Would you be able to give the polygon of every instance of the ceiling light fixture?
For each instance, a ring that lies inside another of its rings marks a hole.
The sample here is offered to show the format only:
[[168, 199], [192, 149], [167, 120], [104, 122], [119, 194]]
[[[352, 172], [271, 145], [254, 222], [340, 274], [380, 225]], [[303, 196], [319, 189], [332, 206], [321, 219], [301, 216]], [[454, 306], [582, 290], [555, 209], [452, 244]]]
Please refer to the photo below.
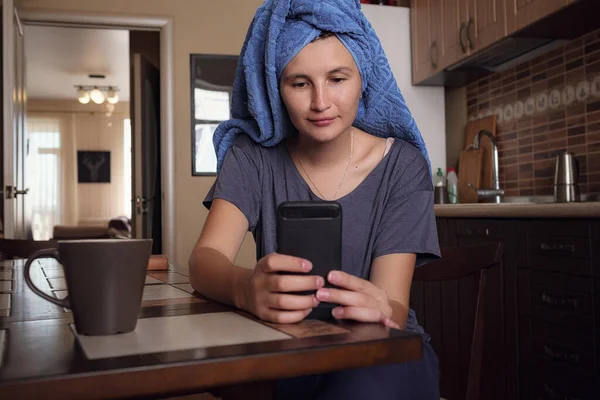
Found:
[[90, 102], [90, 97], [89, 93], [80, 86], [77, 92], [78, 101], [82, 104], [86, 104]]
[[93, 102], [97, 104], [101, 104], [104, 102], [105, 98], [104, 93], [101, 91], [96, 87], [90, 93], [90, 97]]
[[91, 101], [97, 104], [102, 104], [106, 100], [110, 104], [114, 104], [118, 103], [119, 99], [118, 93], [119, 89], [115, 86], [94, 86], [78, 85], [74, 87], [77, 89], [76, 93], [78, 101], [82, 104], [87, 104]]
[[115, 104], [119, 101], [119, 97], [117, 92], [113, 87], [109, 87], [106, 98], [107, 102], [111, 104]]

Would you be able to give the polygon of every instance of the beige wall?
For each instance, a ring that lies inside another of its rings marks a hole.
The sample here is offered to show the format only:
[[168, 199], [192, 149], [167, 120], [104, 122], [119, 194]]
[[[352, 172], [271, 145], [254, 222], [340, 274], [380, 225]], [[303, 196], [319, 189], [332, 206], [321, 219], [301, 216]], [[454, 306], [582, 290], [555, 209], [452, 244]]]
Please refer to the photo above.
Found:
[[[207, 214], [200, 203], [213, 181], [213, 178], [191, 177], [191, 145], [189, 69], [189, 53], [230, 54], [239, 54], [248, 27], [255, 12], [263, 0], [111, 0], [93, 1], [71, 0], [15, 0], [18, 9], [64, 11], [129, 16], [156, 16], [173, 18], [174, 48], [174, 72], [175, 86], [174, 90], [175, 172], [175, 201], [176, 235], [174, 239], [176, 251], [176, 262], [180, 265], [186, 265], [189, 254], [201, 230]], [[252, 264], [253, 252], [253, 245], [248, 241], [242, 249], [241, 264]]]

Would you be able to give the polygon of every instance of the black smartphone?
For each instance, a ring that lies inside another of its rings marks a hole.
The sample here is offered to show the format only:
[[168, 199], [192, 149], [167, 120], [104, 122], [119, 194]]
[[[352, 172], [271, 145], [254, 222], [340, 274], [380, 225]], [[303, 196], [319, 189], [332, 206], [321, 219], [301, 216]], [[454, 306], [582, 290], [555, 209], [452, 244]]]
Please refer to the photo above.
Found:
[[[339, 203], [332, 201], [321, 201], [317, 202], [285, 202], [279, 205], [277, 212], [277, 253], [304, 258], [312, 262], [313, 267], [309, 274], [322, 276], [325, 280], [325, 287], [332, 287], [327, 281], [328, 271], [341, 269], [342, 227], [342, 210]], [[307, 318], [312, 319], [332, 319], [331, 311], [335, 304], [322, 302], [311, 313]], [[302, 292], [298, 294], [313, 294], [314, 292]]]

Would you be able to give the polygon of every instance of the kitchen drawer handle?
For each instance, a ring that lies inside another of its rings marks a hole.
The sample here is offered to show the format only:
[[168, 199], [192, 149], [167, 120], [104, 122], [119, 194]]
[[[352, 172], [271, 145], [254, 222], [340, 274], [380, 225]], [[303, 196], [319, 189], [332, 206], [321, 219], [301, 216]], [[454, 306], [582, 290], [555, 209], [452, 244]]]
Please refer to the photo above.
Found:
[[566, 352], [562, 352], [554, 349], [544, 344], [544, 354], [549, 357], [555, 360], [566, 361], [575, 364], [579, 363], [579, 355], [577, 354]]
[[574, 244], [555, 244], [551, 245], [546, 243], [541, 243], [540, 246], [541, 250], [546, 251], [557, 251], [574, 253], [576, 249]]
[[465, 38], [467, 26], [466, 22], [462, 22], [460, 26], [459, 35], [459, 40], [460, 44], [463, 54], [467, 54], [467, 43], [464, 42], [469, 39]]
[[545, 293], [542, 293], [542, 302], [548, 305], [553, 306], [568, 306], [569, 308], [576, 309], [578, 308], [578, 299], [570, 298], [559, 298], [549, 295]]
[[489, 228], [482, 229], [478, 229], [474, 230], [469, 228], [466, 230], [467, 235], [489, 236], [490, 233]]
[[430, 48], [430, 57], [431, 65], [433, 69], [437, 69], [439, 60], [437, 59], [438, 54], [437, 43], [436, 41], [433, 41]]
[[544, 384], [544, 390], [551, 400], [580, 400], [579, 396], [574, 396], [566, 394], [560, 393], [551, 388], [546, 384]]

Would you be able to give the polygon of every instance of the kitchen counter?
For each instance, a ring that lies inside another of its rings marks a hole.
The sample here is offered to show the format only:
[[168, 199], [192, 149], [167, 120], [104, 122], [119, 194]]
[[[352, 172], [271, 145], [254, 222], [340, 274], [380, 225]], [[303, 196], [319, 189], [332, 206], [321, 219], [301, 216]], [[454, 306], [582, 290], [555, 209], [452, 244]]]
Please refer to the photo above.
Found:
[[434, 207], [436, 217], [470, 217], [503, 218], [600, 218], [600, 202], [595, 201], [591, 202], [565, 203], [528, 203], [508, 202], [499, 204], [489, 203], [453, 204], [436, 204]]

